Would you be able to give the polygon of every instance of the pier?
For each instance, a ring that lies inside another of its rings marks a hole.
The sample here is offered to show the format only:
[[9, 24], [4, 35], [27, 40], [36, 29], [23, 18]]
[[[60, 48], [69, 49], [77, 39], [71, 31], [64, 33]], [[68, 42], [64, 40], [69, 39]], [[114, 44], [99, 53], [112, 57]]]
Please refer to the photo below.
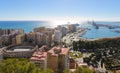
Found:
[[96, 29], [99, 29], [99, 27], [108, 27], [109, 29], [120, 28], [120, 26], [115, 25], [114, 27], [114, 25], [104, 24], [97, 24], [94, 22], [93, 22], [90, 24], [96, 27]]

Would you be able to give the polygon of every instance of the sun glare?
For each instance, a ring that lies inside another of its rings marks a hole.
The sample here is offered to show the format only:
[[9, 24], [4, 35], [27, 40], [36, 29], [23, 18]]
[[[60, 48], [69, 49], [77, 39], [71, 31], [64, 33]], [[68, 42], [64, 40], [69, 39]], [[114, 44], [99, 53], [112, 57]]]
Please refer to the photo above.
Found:
[[70, 23], [73, 24], [78, 23], [78, 21], [70, 20], [52, 20], [50, 21], [53, 25], [58, 26], [56, 25], [61, 25]]

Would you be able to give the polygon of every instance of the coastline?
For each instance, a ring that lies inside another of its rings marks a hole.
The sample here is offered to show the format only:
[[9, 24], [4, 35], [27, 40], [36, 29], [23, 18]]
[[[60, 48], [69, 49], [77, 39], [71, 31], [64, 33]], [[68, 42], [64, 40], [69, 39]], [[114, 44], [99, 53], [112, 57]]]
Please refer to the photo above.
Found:
[[[87, 28], [81, 28], [77, 31], [76, 35], [80, 36], [79, 37], [79, 40], [88, 41], [92, 41], [105, 39], [109, 39], [120, 38], [120, 36], [107, 37], [94, 38], [87, 38], [83, 37], [84, 33], [85, 35], [88, 30], [89, 32], [89, 29]], [[84, 29], [82, 31], [78, 31], [81, 29]]]
[[120, 38], [120, 35], [119, 37], [117, 36], [115, 37], [110, 37], [98, 38], [85, 38], [81, 37], [80, 40], [89, 41], [101, 40], [106, 39], [111, 39]]
[[66, 34], [67, 35], [62, 38], [62, 42], [64, 42], [68, 45], [71, 45], [75, 40], [75, 42], [80, 40], [83, 41], [92, 41], [105, 39], [109, 39], [120, 38], [120, 36], [107, 37], [95, 38], [86, 38], [82, 36], [84, 35], [89, 31], [91, 30], [88, 28], [78, 28], [77, 31], [72, 33]]

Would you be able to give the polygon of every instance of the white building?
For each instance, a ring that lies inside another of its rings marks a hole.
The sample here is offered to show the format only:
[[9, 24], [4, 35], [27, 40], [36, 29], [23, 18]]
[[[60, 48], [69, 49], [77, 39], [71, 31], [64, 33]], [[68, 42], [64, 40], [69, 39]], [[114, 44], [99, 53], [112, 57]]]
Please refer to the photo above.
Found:
[[36, 41], [38, 45], [42, 45], [46, 44], [46, 37], [44, 33], [36, 32]]
[[16, 43], [18, 44], [22, 44], [24, 42], [24, 38], [23, 35], [17, 35], [16, 38]]
[[0, 46], [2, 46], [2, 37], [0, 37]]
[[62, 36], [66, 36], [66, 35], [68, 31], [69, 30], [65, 27], [62, 27], [62, 31], [60, 32], [62, 32]]
[[2, 48], [1, 50], [0, 48], [0, 60], [3, 60]]
[[56, 28], [56, 29], [62, 32], [62, 37], [66, 35], [68, 32], [68, 28], [64, 26], [60, 25]]
[[54, 35], [55, 40], [54, 38], [55, 42], [58, 42], [58, 44], [61, 40], [62, 36], [62, 32], [58, 30], [55, 30]]

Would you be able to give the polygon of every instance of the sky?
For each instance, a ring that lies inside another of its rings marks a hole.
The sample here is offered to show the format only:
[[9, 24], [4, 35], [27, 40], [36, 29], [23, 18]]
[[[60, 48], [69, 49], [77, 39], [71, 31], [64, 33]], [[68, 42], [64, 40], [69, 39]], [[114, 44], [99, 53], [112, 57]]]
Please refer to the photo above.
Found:
[[46, 20], [63, 21], [81, 21], [88, 20], [105, 21], [119, 21], [120, 19], [120, 0], [0, 0], [0, 20]]

